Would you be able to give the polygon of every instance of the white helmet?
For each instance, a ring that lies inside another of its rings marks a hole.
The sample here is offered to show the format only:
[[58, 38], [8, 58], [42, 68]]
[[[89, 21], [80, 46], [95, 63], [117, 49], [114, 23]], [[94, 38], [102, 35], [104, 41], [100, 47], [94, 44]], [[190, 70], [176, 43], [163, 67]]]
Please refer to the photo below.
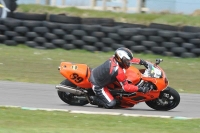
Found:
[[133, 53], [128, 48], [122, 47], [120, 48], [118, 48], [115, 52], [115, 53], [114, 57], [116, 61], [117, 61], [120, 66], [121, 67], [126, 69], [130, 67], [130, 62], [133, 58]]

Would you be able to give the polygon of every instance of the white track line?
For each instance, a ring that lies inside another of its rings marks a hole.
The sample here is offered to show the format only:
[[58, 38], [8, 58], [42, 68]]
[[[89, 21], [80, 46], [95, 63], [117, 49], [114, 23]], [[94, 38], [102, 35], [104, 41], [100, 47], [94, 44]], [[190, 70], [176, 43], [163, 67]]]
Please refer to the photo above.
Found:
[[83, 111], [73, 110], [57, 109], [41, 108], [32, 108], [28, 107], [12, 106], [6, 106], [0, 105], [0, 107], [20, 108], [26, 110], [36, 110], [51, 111], [60, 111], [72, 113], [85, 114], [92, 114], [107, 115], [119, 115], [124, 116], [139, 117], [148, 117], [161, 118], [165, 118], [178, 119], [182, 120], [193, 119], [200, 119], [200, 118], [196, 118], [184, 117], [179, 117], [165, 116], [155, 115], [151, 115], [135, 114], [124, 114], [116, 112], [99, 112]]

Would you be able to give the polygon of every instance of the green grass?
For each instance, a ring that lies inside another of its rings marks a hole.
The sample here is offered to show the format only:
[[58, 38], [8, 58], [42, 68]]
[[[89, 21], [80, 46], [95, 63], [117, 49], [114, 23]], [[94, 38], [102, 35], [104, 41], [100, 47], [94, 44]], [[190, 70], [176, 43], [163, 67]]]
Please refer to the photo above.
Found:
[[[72, 51], [62, 49], [48, 50], [37, 49], [26, 47], [25, 45], [21, 45], [13, 47], [0, 44], [0, 80], [4, 80], [26, 82], [38, 83], [51, 84], [57, 84], [61, 82], [65, 77], [62, 77], [57, 69], [61, 61], [67, 61], [77, 63], [83, 63], [87, 64], [92, 68], [102, 63], [113, 55], [114, 51], [109, 53], [97, 52], [92, 53], [87, 51], [81, 50], [70, 50]], [[182, 93], [200, 93], [199, 84], [200, 78], [199, 73], [200, 75], [200, 58], [186, 58], [166, 57], [158, 55], [142, 54], [134, 54], [135, 57], [144, 59], [150, 61], [154, 62], [156, 58], [162, 58], [164, 61], [160, 65], [165, 71], [169, 80], [170, 86], [174, 88], [178, 91]], [[139, 65], [135, 65], [136, 67], [140, 67]]]
[[27, 4], [23, 4], [19, 5], [16, 11], [22, 12], [33, 13], [38, 13], [57, 14], [66, 14], [69, 16], [78, 16], [84, 18], [90, 17], [107, 18], [111, 18], [115, 19], [115, 21], [119, 22], [123, 22], [139, 24], [143, 24], [148, 25], [151, 23], [169, 24], [170, 25], [181, 26], [185, 25], [192, 26], [200, 26], [200, 17], [197, 15], [190, 15], [176, 14], [172, 14], [168, 12], [164, 13], [154, 13], [140, 14], [134, 13], [130, 14], [126, 13], [121, 13], [106, 11], [100, 11], [90, 10], [80, 9], [73, 7], [61, 8], [50, 6], [39, 5], [31, 4], [25, 5]]
[[45, 111], [37, 111], [33, 110], [31, 111], [27, 110], [23, 110], [19, 108], [10, 108], [0, 107], [0, 133], [59, 133], [116, 133], [139, 133], [137, 132], [144, 133], [188, 133], [188, 132], [192, 133], [196, 133], [200, 131], [200, 119], [187, 120], [152, 118], [120, 116], [104, 115], [98, 115], [90, 114], [92, 115], [80, 114], [75, 114], [67, 112], [55, 111], [51, 112]]

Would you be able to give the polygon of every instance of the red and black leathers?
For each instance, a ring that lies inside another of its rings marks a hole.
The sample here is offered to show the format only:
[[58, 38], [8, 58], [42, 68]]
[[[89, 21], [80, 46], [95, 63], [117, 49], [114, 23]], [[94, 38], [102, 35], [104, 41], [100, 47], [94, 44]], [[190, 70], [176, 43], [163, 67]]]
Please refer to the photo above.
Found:
[[[112, 106], [115, 106], [116, 102], [115, 102], [113, 97], [108, 90], [107, 85], [116, 81], [118, 81], [121, 85], [124, 91], [129, 92], [134, 92], [138, 91], [138, 87], [130, 84], [128, 84], [128, 82], [126, 79], [125, 73], [125, 69], [121, 68], [117, 62], [116, 61], [114, 57], [111, 58], [103, 63], [103, 64], [93, 69], [92, 70], [90, 78], [90, 82], [93, 84], [93, 89], [96, 95], [101, 101], [100, 103], [104, 104], [103, 106], [107, 108], [112, 108]], [[134, 58], [130, 61], [131, 63], [140, 64], [140, 59], [136, 58]]]

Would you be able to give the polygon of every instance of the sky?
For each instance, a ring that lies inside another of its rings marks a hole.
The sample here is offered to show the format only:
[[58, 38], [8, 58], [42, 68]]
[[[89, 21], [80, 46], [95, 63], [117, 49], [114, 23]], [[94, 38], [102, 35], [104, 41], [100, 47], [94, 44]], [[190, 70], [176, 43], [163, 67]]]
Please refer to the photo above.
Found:
[[[167, 10], [173, 13], [178, 13], [189, 14], [193, 13], [196, 9], [199, 9], [200, 11], [200, 0], [146, 0], [146, 7], [149, 8], [150, 11], [155, 12], [159, 12], [164, 10], [165, 11]], [[66, 0], [66, 3], [69, 5], [75, 6], [76, 5], [80, 5], [89, 6], [90, 0]], [[35, 0], [17, 0], [17, 3], [20, 4], [25, 4], [34, 3], [37, 1]], [[137, 0], [128, 0], [128, 7], [136, 7], [137, 3]], [[122, 5], [121, 2], [107, 2], [107, 6], [120, 6]], [[61, 5], [62, 0], [56, 0], [56, 4], [59, 5]], [[103, 3], [99, 0], [98, 0], [97, 5], [97, 6], [101, 6], [102, 4]], [[42, 5], [43, 3], [44, 5], [45, 0], [40, 0]], [[112, 0], [115, 1], [121, 1], [119, 0]]]

